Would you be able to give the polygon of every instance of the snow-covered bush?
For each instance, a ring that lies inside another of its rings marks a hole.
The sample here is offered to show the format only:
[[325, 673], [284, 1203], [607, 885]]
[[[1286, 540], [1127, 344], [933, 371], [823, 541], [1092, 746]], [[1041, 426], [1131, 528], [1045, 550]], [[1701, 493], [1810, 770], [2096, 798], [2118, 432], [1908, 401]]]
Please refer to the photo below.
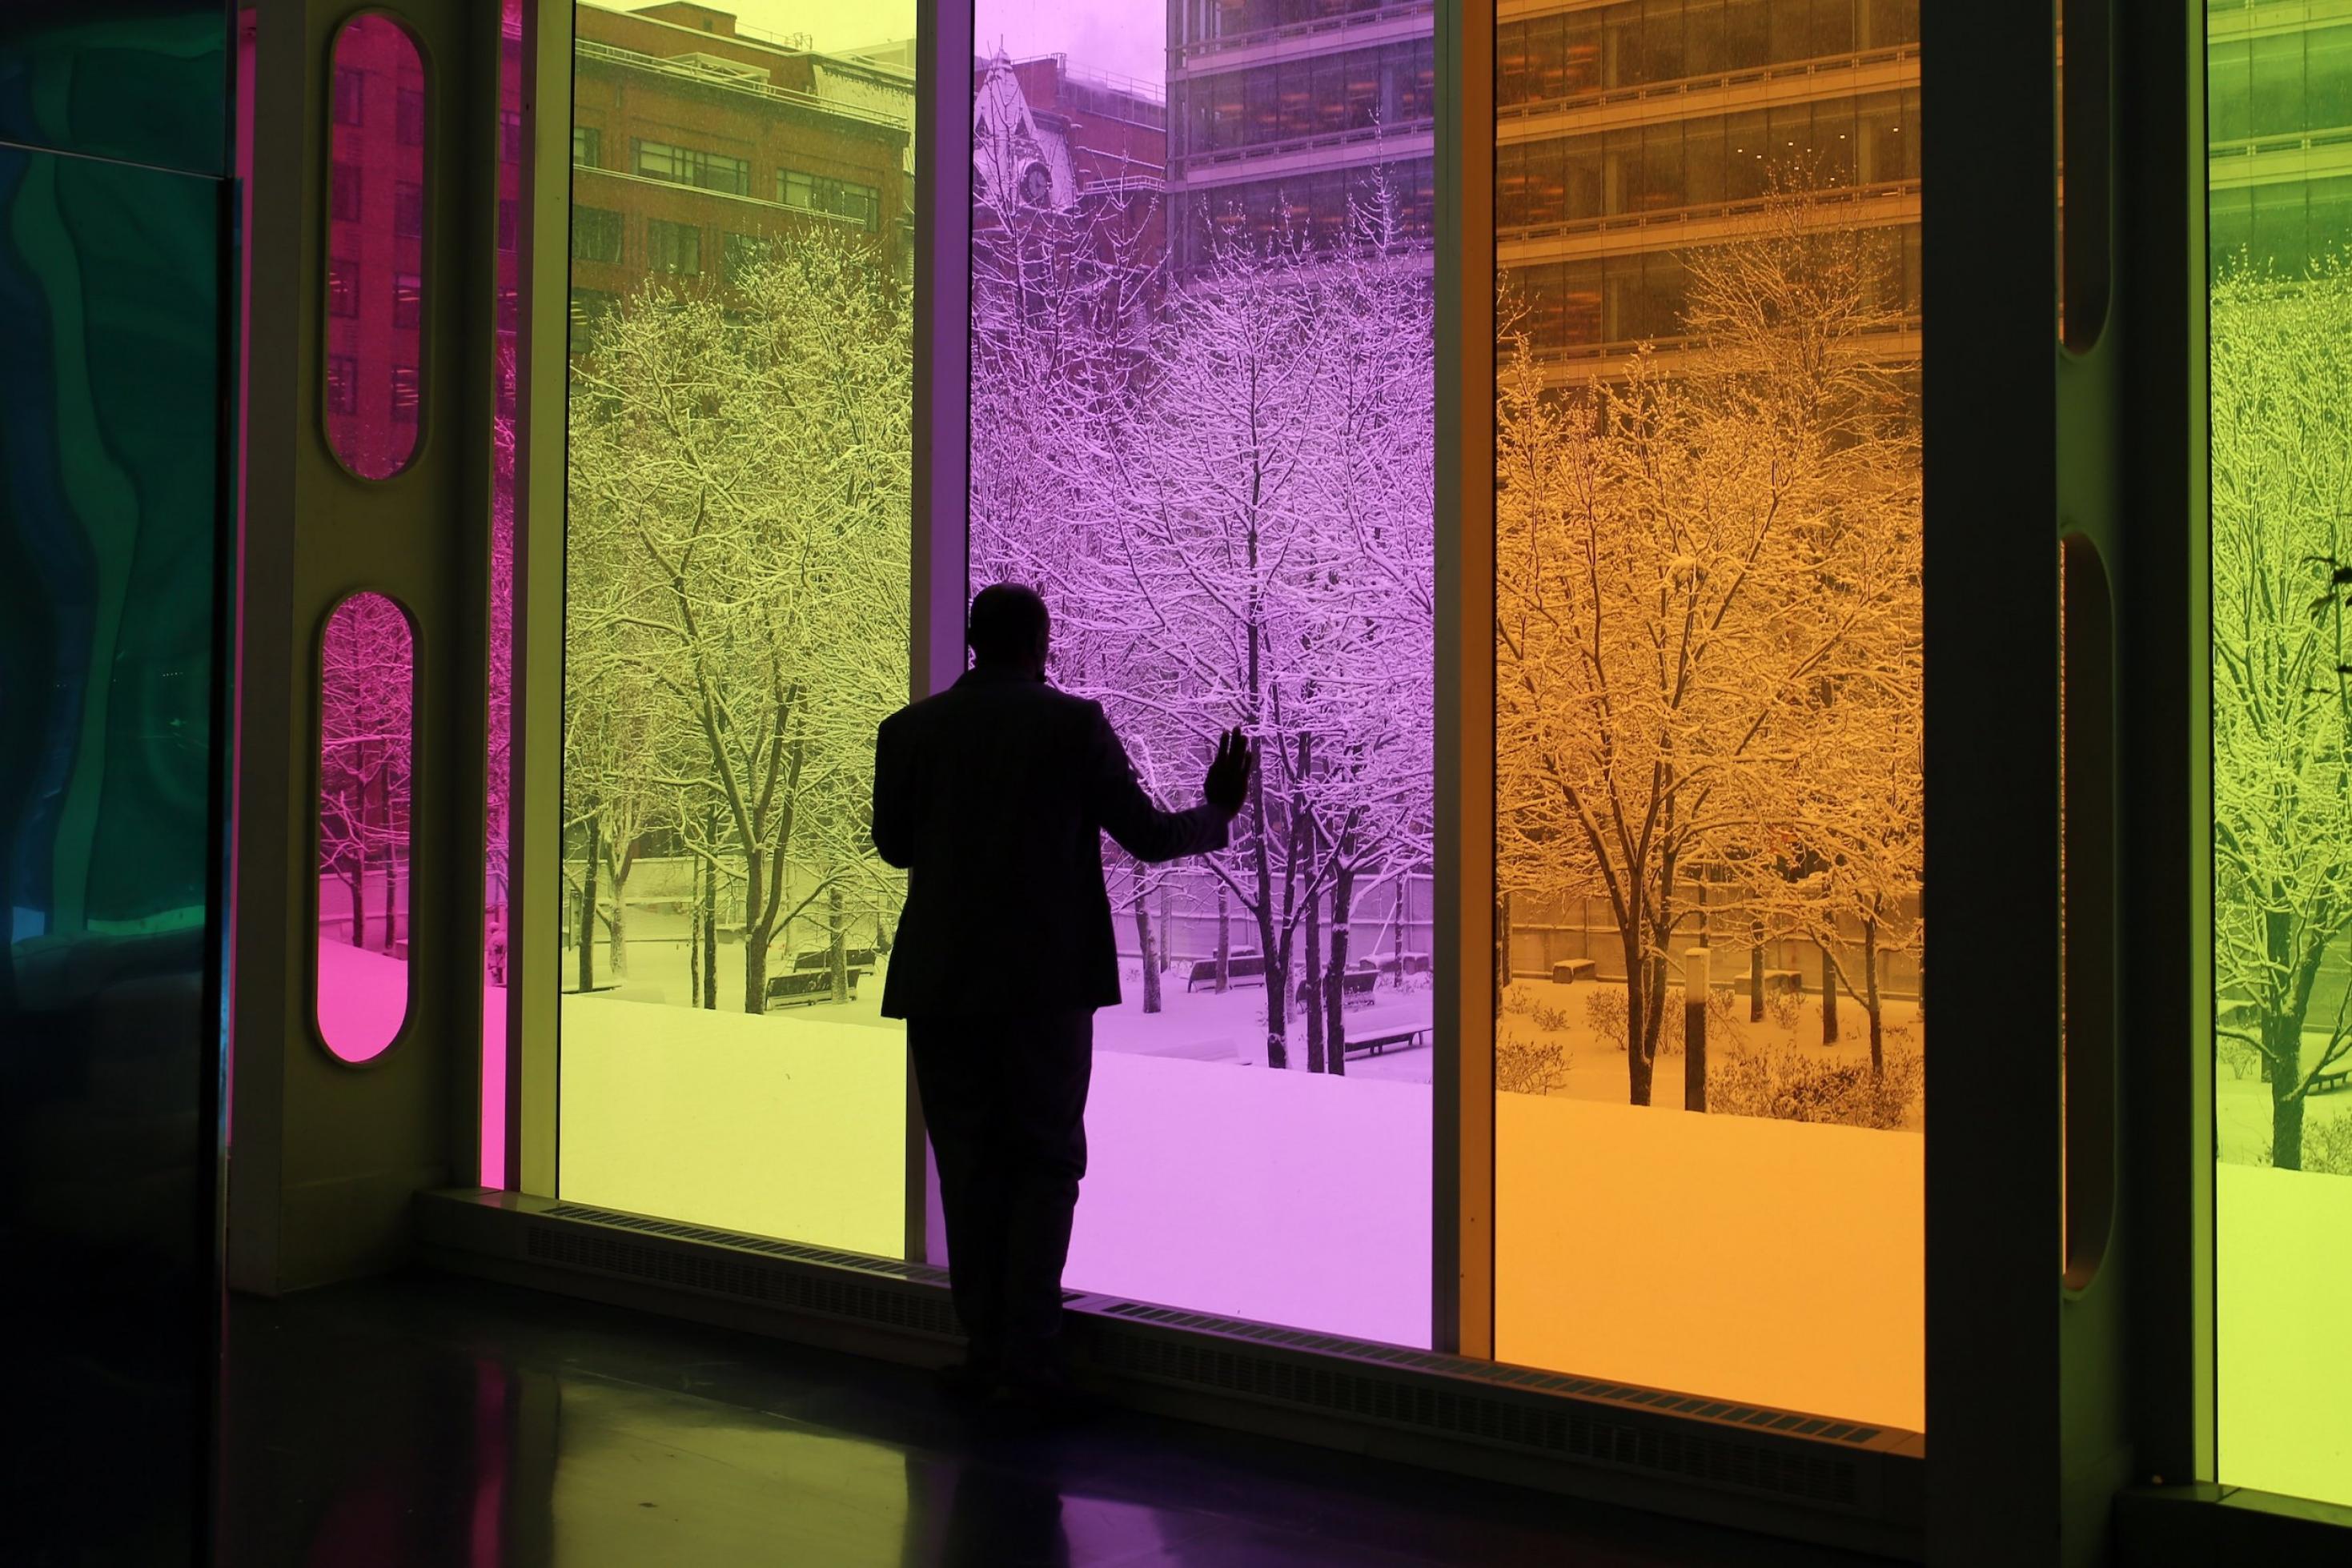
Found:
[[1916, 1051], [1892, 1044], [1886, 1053], [1884, 1076], [1874, 1080], [1868, 1061], [1824, 1059], [1790, 1045], [1727, 1051], [1709, 1063], [1708, 1103], [1711, 1113], [1884, 1129], [1902, 1128], [1918, 1099], [1923, 1082], [1923, 1061]]
[[1504, 1039], [1497, 1041], [1495, 1061], [1495, 1082], [1498, 1092], [1549, 1094], [1565, 1084], [1570, 1069], [1569, 1052], [1564, 1042]]

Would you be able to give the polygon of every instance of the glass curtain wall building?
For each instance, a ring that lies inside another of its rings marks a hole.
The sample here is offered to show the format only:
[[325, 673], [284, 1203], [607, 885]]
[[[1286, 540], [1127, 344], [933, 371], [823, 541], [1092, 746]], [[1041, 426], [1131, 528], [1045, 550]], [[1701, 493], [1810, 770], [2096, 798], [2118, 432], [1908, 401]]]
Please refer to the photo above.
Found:
[[2352, 16], [2318, 5], [2261, 5], [2212, 0], [2207, 8], [2210, 184], [2213, 825], [2218, 1462], [2222, 1483], [2352, 1504], [2352, 1375], [2314, 1342], [2352, 1286], [2344, 1239], [2352, 1233], [2352, 664], [2344, 649], [2352, 545], [2346, 523], [2347, 408], [2352, 408]]
[[[839, 16], [829, 5], [744, 7], [744, 16], [691, 4], [576, 8], [563, 737], [563, 926], [559, 1192], [566, 1198], [895, 1257], [906, 1245], [904, 1032], [878, 1013], [902, 883], [866, 841], [874, 727], [908, 695], [912, 352], [909, 272], [914, 72], [903, 60], [917, 21], [911, 3]], [[830, 53], [845, 20], [865, 29]]]
[[1680, 4], [1509, 6], [1497, 37], [1496, 739], [1496, 1346], [1498, 1358], [1921, 1430], [1925, 1423], [1922, 483], [1917, 287], [1919, 57], [1916, 6], [1856, 3]]

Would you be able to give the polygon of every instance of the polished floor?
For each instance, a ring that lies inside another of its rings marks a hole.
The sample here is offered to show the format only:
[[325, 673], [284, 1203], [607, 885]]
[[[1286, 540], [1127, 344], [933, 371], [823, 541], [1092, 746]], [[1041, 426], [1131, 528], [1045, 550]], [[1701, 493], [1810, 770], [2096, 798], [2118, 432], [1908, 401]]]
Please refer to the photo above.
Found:
[[1056, 1436], [1017, 1435], [958, 1416], [912, 1370], [472, 1281], [420, 1276], [321, 1291], [284, 1301], [234, 1300], [229, 1319], [220, 1560], [233, 1568], [335, 1568], [792, 1564], [811, 1568], [943, 1564], [1388, 1568], [1443, 1564], [1660, 1568], [1685, 1564], [1861, 1563], [1851, 1557], [1141, 1416], [1114, 1413]]

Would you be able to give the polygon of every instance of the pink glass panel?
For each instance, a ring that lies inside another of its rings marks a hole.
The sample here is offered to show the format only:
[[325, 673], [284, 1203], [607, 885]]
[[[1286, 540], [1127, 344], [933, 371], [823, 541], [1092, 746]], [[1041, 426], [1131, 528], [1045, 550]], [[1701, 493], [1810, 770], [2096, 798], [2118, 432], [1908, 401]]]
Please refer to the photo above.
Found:
[[342, 600], [329, 616], [320, 649], [316, 1009], [320, 1035], [332, 1055], [351, 1063], [372, 1060], [393, 1043], [405, 1020], [409, 1005], [410, 807], [413, 747], [414, 634], [407, 614], [397, 602], [377, 592], [360, 592]]
[[495, 236], [493, 493], [486, 751], [485, 861], [479, 1184], [495, 1188], [509, 1185], [507, 1124], [509, 796], [511, 777], [512, 656], [516, 475], [520, 215], [526, 186], [521, 90], [522, 28], [520, 0], [504, 0], [500, 26], [500, 134], [496, 141], [500, 220]]
[[347, 468], [363, 479], [385, 479], [405, 469], [418, 449], [423, 423], [424, 233], [428, 207], [425, 152], [430, 118], [425, 68], [415, 40], [404, 27], [382, 15], [363, 14], [345, 24], [335, 40], [330, 100], [331, 152], [327, 172], [328, 255], [324, 297], [326, 356], [320, 382], [329, 444]]

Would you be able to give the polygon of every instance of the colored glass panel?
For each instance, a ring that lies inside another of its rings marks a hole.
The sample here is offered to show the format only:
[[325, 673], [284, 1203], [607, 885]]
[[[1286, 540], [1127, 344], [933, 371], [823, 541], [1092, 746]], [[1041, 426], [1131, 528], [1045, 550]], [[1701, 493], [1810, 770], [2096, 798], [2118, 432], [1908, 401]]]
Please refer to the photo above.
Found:
[[2352, 1096], [2341, 1092], [2352, 1071], [2352, 676], [2346, 640], [2352, 538], [2347, 535], [2347, 410], [2352, 410], [2352, 182], [2334, 172], [2326, 148], [2352, 130], [2352, 23], [2297, 6], [2276, 10], [2213, 2], [2208, 8], [2214, 922], [2218, 1479], [2228, 1484], [2352, 1504], [2352, 1372], [2324, 1350], [2327, 1324], [2352, 1284]]
[[420, 369], [425, 296], [424, 256], [425, 152], [423, 134], [409, 135], [425, 118], [425, 73], [416, 42], [406, 29], [385, 16], [366, 12], [347, 22], [336, 34], [328, 183], [330, 277], [324, 334], [326, 371], [321, 380], [323, 414], [330, 445], [349, 470], [363, 479], [386, 479], [405, 468], [418, 449], [424, 426]]
[[[598, 5], [576, 6], [563, 809], [560, 1190], [564, 1197], [883, 1255], [905, 1249], [906, 1075], [903, 1030], [878, 1013], [904, 877], [882, 865], [866, 838], [875, 726], [908, 695], [913, 393], [910, 298], [915, 5], [770, 0], [736, 5], [730, 30], [691, 30]], [[875, 221], [779, 200], [785, 171], [823, 170], [835, 189], [874, 193]]]
[[[1234, 7], [980, 0], [972, 120], [970, 586], [1017, 580], [1040, 589], [1056, 622], [1050, 679], [1104, 705], [1150, 792], [1171, 808], [1195, 802], [1214, 735], [1241, 725], [1261, 750], [1260, 783], [1219, 854], [1150, 868], [1106, 847], [1125, 1000], [1096, 1015], [1088, 1162], [1066, 1278], [1071, 1286], [1407, 1344], [1430, 1344], [1433, 1094], [1433, 320], [1426, 40], [1368, 49], [1360, 25], [1330, 25], [1269, 46], [1249, 68], [1199, 74]], [[1310, 174], [1281, 162], [1328, 126], [1336, 139]], [[1402, 29], [1393, 5], [1377, 20], [1385, 37]]]
[[[215, 724], [228, 406], [223, 397], [224, 194], [220, 180], [0, 144], [0, 1229], [23, 1260], [0, 1297], [0, 1329], [41, 1354], [23, 1358], [17, 1407], [47, 1411], [48, 1433], [18, 1460], [20, 1496], [40, 1499], [7, 1529], [10, 1558], [147, 1562], [184, 1554], [203, 1517], [203, 1458], [215, 1420], [208, 1369], [220, 1359], [215, 1321], [220, 1012], [212, 963], [225, 938], [214, 880], [225, 849], [214, 806], [223, 769]], [[103, 1451], [143, 1479], [128, 1493], [96, 1477], [87, 1457]], [[0, 23], [0, 61], [13, 46], [14, 9]], [[228, 83], [214, 53], [214, 115]]]
[[229, 30], [221, 0], [14, 0], [0, 8], [0, 141], [219, 177], [230, 172], [231, 127], [227, 97]]
[[404, 608], [381, 593], [360, 592], [341, 601], [328, 617], [320, 640], [320, 668], [316, 1019], [325, 1047], [340, 1060], [357, 1063], [377, 1057], [397, 1039], [410, 1009], [410, 832], [414, 747], [415, 660], [413, 627]]
[[[1755, 6], [1517, 7], [1497, 52], [1496, 682], [1496, 1353], [1503, 1360], [1917, 1430], [1924, 1424], [1924, 1011], [1920, 354], [1914, 253], [1919, 215], [1916, 10], [1769, 1]], [[1820, 57], [1801, 89], [1764, 114], [1713, 111], [1701, 78], [1771, 59]], [[1682, 78], [1695, 89], [1635, 137], [1582, 91]], [[1655, 204], [1687, 214], [1654, 231], [1599, 221]], [[1706, 16], [1754, 29], [1746, 41], [1696, 30]], [[1567, 99], [1538, 118], [1514, 103]]]
[[484, 932], [478, 1180], [484, 1186], [505, 1186], [511, 1181], [508, 1139], [509, 940], [515, 542], [520, 262], [515, 220], [529, 189], [521, 77], [525, 61], [521, 0], [503, 0], [499, 37], [501, 133], [497, 152], [500, 220], [492, 268], [496, 302], [494, 330], [493, 482], [489, 582], [486, 758]]

